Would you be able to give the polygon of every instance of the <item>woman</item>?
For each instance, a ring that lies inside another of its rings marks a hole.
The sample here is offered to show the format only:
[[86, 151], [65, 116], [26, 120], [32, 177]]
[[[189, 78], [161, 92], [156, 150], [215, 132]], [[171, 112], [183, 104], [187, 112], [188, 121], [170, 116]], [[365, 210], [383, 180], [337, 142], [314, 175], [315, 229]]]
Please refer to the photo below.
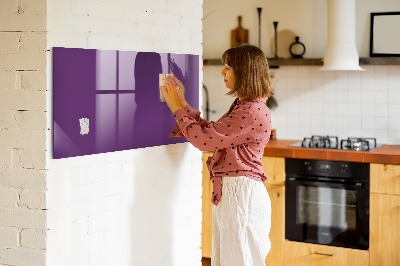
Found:
[[225, 65], [221, 72], [226, 86], [229, 90], [228, 95], [232, 95], [237, 97], [228, 111], [217, 122], [208, 122], [200, 117], [200, 112], [187, 104], [184, 98], [184, 89], [182, 84], [176, 79], [172, 77], [161, 88], [165, 96], [166, 101], [178, 124], [174, 129], [170, 136], [184, 136], [197, 148], [203, 151], [214, 151], [214, 155], [208, 158], [207, 164], [213, 184], [213, 190], [212, 201], [214, 205], [212, 217], [213, 223], [213, 238], [212, 265], [232, 266], [237, 265], [265, 265], [265, 259], [270, 249], [269, 235], [271, 220], [271, 205], [269, 196], [263, 183], [266, 179], [261, 162], [264, 149], [269, 140], [271, 127], [270, 111], [266, 105], [266, 100], [272, 93], [268, 64], [266, 58], [260, 49], [251, 45], [243, 45], [226, 50], [222, 56], [222, 61]]

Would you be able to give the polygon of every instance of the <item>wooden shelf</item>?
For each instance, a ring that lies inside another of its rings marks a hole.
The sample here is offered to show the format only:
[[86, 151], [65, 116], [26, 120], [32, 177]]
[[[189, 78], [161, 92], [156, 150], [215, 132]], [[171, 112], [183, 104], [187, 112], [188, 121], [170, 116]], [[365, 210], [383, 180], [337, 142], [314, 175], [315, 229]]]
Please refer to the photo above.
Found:
[[[279, 59], [272, 58], [268, 58], [268, 62], [270, 67], [278, 67], [281, 65], [322, 65], [322, 59], [320, 58], [277, 58]], [[204, 58], [203, 63], [204, 66], [209, 65], [222, 65], [222, 63], [220, 59], [205, 59]]]
[[[299, 65], [323, 65], [323, 58], [277, 58], [279, 59], [272, 58], [268, 58], [269, 66], [272, 68], [276, 68], [280, 66]], [[359, 58], [360, 65], [400, 65], [400, 57], [369, 57], [365, 58]], [[203, 59], [203, 65], [205, 66], [210, 65], [208, 66], [217, 65], [222, 65], [221, 59]]]
[[277, 59], [273, 58], [269, 58], [268, 61], [270, 67], [277, 67], [283, 65], [323, 65], [322, 59], [320, 58], [279, 58]]
[[360, 65], [400, 65], [400, 57], [368, 57], [366, 58], [360, 58]]

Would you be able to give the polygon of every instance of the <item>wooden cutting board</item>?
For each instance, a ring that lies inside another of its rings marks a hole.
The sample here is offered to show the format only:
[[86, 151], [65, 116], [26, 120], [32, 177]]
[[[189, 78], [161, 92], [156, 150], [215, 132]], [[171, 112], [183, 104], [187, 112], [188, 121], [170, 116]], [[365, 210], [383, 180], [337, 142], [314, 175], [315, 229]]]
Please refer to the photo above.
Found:
[[241, 26], [242, 17], [240, 16], [238, 16], [238, 27], [236, 28], [237, 29], [231, 30], [231, 49], [239, 44], [248, 43], [248, 41], [249, 31]]

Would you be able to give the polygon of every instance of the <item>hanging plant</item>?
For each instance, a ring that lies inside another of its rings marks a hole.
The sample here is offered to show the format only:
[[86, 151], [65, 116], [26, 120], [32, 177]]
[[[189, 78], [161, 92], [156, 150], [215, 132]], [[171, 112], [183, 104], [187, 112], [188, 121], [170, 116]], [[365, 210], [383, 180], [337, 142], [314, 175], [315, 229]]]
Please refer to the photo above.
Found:
[[[276, 99], [272, 94], [267, 100], [266, 103], [267, 107], [271, 110], [272, 110], [278, 107], [278, 103]], [[271, 82], [272, 84], [274, 80], [274, 72], [270, 72]]]
[[267, 107], [271, 110], [272, 110], [278, 107], [278, 104], [274, 96], [270, 96], [267, 100], [266, 103]]

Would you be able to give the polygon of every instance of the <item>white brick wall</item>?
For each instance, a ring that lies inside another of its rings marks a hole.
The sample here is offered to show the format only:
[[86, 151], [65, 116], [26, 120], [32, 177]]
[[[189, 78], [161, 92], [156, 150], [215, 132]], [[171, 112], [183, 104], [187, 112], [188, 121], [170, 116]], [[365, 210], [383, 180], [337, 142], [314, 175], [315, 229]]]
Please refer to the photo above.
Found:
[[46, 45], [47, 41], [46, 24], [46, 0], [24, 1], [5, 0], [0, 2], [0, 132], [0, 265], [45, 265], [45, 249], [47, 220], [46, 203], [46, 132], [47, 128], [46, 115]]
[[25, 1], [3, 0], [0, 5], [0, 174], [0, 265], [199, 265], [201, 260], [200, 244], [201, 200], [201, 153], [188, 144], [182, 144], [58, 160], [51, 160], [51, 121], [51, 73], [51, 47], [56, 46], [166, 52], [202, 54], [201, 35], [202, 0], [118, 1]]
[[46, 249], [46, 231], [23, 229], [21, 232], [21, 246], [28, 248], [37, 249], [42, 249], [42, 250]]
[[[201, 265], [201, 190], [202, 172], [201, 153], [189, 144], [180, 144], [116, 152], [56, 160], [51, 160], [51, 153], [47, 153], [48, 185], [47, 202], [48, 214], [47, 264], [60, 266], [81, 265], [127, 265]], [[48, 50], [55, 46], [140, 51], [148, 51], [197, 54], [202, 56], [201, 34], [202, 0], [106, 0], [102, 1], [84, 0], [71, 0], [63, 1], [49, 0], [48, 5]], [[51, 89], [47, 101], [47, 113], [51, 115]], [[51, 150], [52, 131], [47, 136], [49, 150]], [[51, 73], [51, 56], [49, 56], [47, 73]], [[51, 88], [51, 75], [48, 74], [47, 85]], [[47, 128], [52, 128], [52, 122], [49, 116]], [[39, 76], [35, 82], [39, 84], [44, 81]], [[40, 202], [30, 202], [31, 205], [40, 206]], [[36, 247], [40, 247], [40, 242], [33, 241]]]

